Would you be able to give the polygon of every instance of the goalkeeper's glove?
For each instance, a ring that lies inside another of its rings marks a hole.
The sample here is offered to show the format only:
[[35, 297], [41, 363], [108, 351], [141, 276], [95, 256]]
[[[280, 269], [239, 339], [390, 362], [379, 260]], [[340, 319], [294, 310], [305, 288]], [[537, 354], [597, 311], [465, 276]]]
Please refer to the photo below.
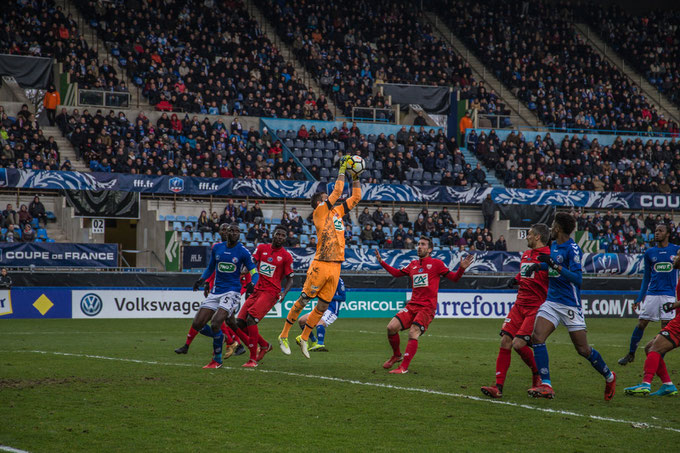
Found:
[[663, 304], [663, 308], [664, 312], [668, 313], [672, 311], [676, 308], [674, 302], [668, 302]]
[[342, 156], [339, 162], [340, 164], [339, 171], [339, 175], [344, 175], [347, 168], [348, 161], [352, 158], [348, 155]]
[[545, 263], [551, 268], [555, 270], [559, 270], [559, 265], [552, 259], [550, 255], [546, 254], [542, 254], [537, 257], [537, 260], [543, 263]]
[[194, 283], [193, 287], [193, 291], [198, 291], [200, 286], [202, 286], [205, 282], [206, 281], [202, 278], [200, 278]]
[[513, 278], [508, 281], [507, 283], [507, 287], [512, 289], [515, 286], [519, 284], [519, 283], [516, 278], [513, 277]]

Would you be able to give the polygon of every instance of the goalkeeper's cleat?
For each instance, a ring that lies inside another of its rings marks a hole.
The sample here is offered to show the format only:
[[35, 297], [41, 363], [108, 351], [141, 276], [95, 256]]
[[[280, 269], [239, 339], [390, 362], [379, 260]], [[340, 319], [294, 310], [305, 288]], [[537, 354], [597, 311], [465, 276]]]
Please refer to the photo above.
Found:
[[252, 360], [247, 360], [249, 361], [242, 365], [242, 367], [249, 368], [254, 368], [258, 366], [258, 362], [254, 360], [250, 359]]
[[554, 399], [555, 393], [551, 386], [546, 384], [540, 384], [539, 386], [528, 389], [528, 395], [537, 398], [543, 398]]
[[392, 356], [383, 364], [383, 368], [385, 369], [389, 369], [393, 367], [396, 363], [403, 361], [403, 357], [404, 356], [400, 355], [398, 356]]
[[301, 334], [297, 336], [295, 340], [296, 340], [297, 345], [300, 346], [301, 344], [301, 338], [302, 340]]
[[605, 390], [604, 393], [604, 397], [605, 401], [610, 401], [614, 396], [616, 388], [616, 374], [612, 372], [612, 374], [613, 378], [611, 382], [606, 382]]
[[314, 343], [309, 349], [310, 352], [328, 352], [328, 350], [325, 346], [324, 344]]
[[502, 397], [502, 392], [495, 386], [484, 386], [480, 389], [483, 394], [492, 398], [496, 398], [497, 399]]
[[232, 344], [226, 346], [226, 347], [223, 354], [224, 359], [226, 359], [230, 357], [234, 354], [238, 344], [237, 342], [233, 342]]
[[532, 375], [532, 388], [534, 387], [538, 387], [540, 384], [541, 386], [542, 381], [540, 377], [540, 374], [537, 373]]
[[650, 394], [651, 389], [651, 385], [644, 382], [640, 384], [632, 387], [625, 388], [624, 391], [626, 395], [641, 396], [646, 396]]
[[300, 346], [302, 354], [308, 359], [310, 359], [310, 357], [308, 347], [308, 341], [303, 339], [300, 339]]
[[271, 351], [273, 348], [271, 344], [267, 344], [269, 345], [265, 348], [260, 348], [259, 350], [256, 358], [257, 362], [261, 361], [267, 353]]
[[174, 350], [178, 354], [187, 354], [189, 347], [187, 344], [184, 344], [184, 345]]
[[288, 338], [279, 336], [278, 339], [279, 344], [282, 351], [285, 355], [290, 355], [291, 351], [289, 345]]
[[399, 367], [393, 370], [389, 371], [390, 374], [404, 374], [408, 373], [408, 369], [407, 369], [400, 366]]
[[207, 365], [202, 368], [204, 369], [217, 369], [222, 367], [222, 363], [214, 360], [210, 360], [212, 361]]
[[235, 350], [234, 353], [235, 356], [239, 356], [245, 353], [246, 351], [246, 349], [243, 344], [237, 342], [237, 346], [238, 345]]
[[663, 384], [658, 390], [654, 392], [649, 394], [649, 396], [673, 396], [678, 394], [678, 390], [677, 390], [676, 386], [671, 383], [672, 384]]
[[628, 364], [629, 363], [634, 362], [635, 356], [634, 354], [629, 353], [625, 355], [625, 356], [618, 360], [618, 364], [622, 366], [624, 366]]

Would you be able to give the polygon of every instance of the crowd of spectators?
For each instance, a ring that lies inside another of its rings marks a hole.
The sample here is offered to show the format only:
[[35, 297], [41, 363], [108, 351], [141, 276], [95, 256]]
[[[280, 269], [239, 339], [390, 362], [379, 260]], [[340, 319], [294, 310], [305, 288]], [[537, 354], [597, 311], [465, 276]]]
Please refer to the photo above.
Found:
[[666, 95], [680, 107], [680, 17], [680, 11], [670, 8], [646, 12], [642, 14], [631, 14], [615, 4], [602, 7], [589, 1], [578, 11], [609, 45], [642, 74], [646, 76], [649, 82]]
[[195, 115], [183, 114], [182, 119], [178, 115], [164, 112], [154, 124], [142, 110], [135, 119], [127, 118], [125, 111], [115, 112], [111, 109], [107, 114], [98, 109], [93, 115], [86, 109], [81, 112], [76, 108], [70, 113], [63, 107], [56, 119], [58, 127], [74, 146], [78, 159], [83, 159], [92, 171], [158, 175], [172, 175], [205, 177], [306, 180], [306, 175], [293, 159], [283, 160], [280, 144], [263, 128], [263, 134], [253, 128], [245, 131], [237, 116], [228, 124], [220, 118], [213, 121], [206, 117], [202, 120]]
[[252, 19], [241, 1], [190, 0], [181, 2], [169, 2], [162, 0], [152, 0], [135, 5], [120, 1], [105, 2], [90, 0], [76, 0], [81, 13], [91, 19], [102, 39], [112, 46], [111, 52], [153, 106], [160, 110], [207, 114], [236, 114], [240, 115], [330, 120], [332, 115], [323, 96], [317, 98], [313, 92], [309, 91], [291, 65], [285, 62], [279, 51], [261, 31], [256, 21]]
[[108, 61], [98, 62], [97, 51], [91, 48], [83, 37], [77, 23], [71, 14], [64, 11], [62, 5], [57, 5], [54, 0], [7, 0], [0, 13], [0, 53], [49, 57], [54, 57], [58, 62], [63, 63], [63, 71], [69, 73], [71, 82], [77, 82], [80, 88], [101, 89], [120, 91], [127, 91], [125, 83], [119, 79], [115, 69]]
[[677, 124], [669, 122], [651, 106], [637, 86], [623, 74], [600, 57], [575, 31], [572, 18], [575, 13], [574, 6], [567, 2], [507, 2], [500, 0], [481, 2], [470, 0], [439, 0], [439, 10], [451, 12], [445, 16], [449, 26], [498, 78], [535, 112], [544, 125], [556, 128], [596, 129], [622, 131], [643, 131], [678, 132]]
[[495, 94], [473, 79], [470, 67], [444, 42], [435, 36], [429, 24], [421, 17], [417, 5], [400, 3], [393, 0], [362, 0], [358, 2], [287, 0], [258, 0], [257, 3], [283, 40], [292, 46], [294, 53], [347, 117], [352, 115], [352, 107], [365, 107], [357, 115], [372, 117], [371, 108], [379, 109], [377, 116], [382, 119], [391, 119], [390, 103], [376, 85], [382, 83], [407, 83], [411, 84], [449, 86], [462, 91], [462, 97], [471, 100], [482, 113], [508, 113]]
[[46, 241], [50, 239], [47, 236], [46, 230], [40, 227], [40, 221], [46, 226], [47, 220], [47, 214], [44, 205], [36, 195], [33, 200], [29, 205], [21, 204], [18, 211], [15, 210], [12, 204], [7, 204], [4, 210], [0, 211], [0, 242], [25, 242]]
[[426, 130], [424, 126], [407, 128], [405, 125], [394, 134], [363, 134], [357, 123], [342, 123], [341, 127], [334, 127], [329, 132], [324, 128], [317, 130], [315, 126], [302, 125], [298, 131], [275, 131], [280, 139], [285, 136], [284, 143], [318, 181], [333, 181], [337, 172], [337, 163], [344, 154], [363, 156], [368, 167], [362, 174], [362, 179], [369, 183], [381, 183], [438, 184], [456, 186], [487, 186], [486, 173], [478, 164], [474, 169], [466, 161], [453, 136], [449, 141], [441, 128], [438, 133], [433, 129]]
[[553, 140], [550, 133], [539, 135], [532, 141], [525, 138], [521, 132], [512, 132], [502, 141], [492, 129], [491, 134], [471, 132], [468, 136], [468, 146], [484, 164], [507, 187], [535, 189], [560, 189], [621, 192], [648, 192], [675, 193], [680, 192], [680, 144], [675, 140], [638, 138], [624, 140], [620, 136], [609, 146], [602, 146], [596, 138], [590, 138], [586, 135], [566, 137], [560, 142]]
[[616, 213], [610, 210], [603, 214], [597, 212], [590, 214], [572, 209], [571, 213], [577, 220], [577, 227], [578, 231], [588, 232], [591, 239], [599, 242], [599, 250], [611, 253], [643, 253], [648, 248], [654, 246], [654, 231], [657, 224], [664, 223], [668, 226], [671, 233], [670, 243], [680, 244], [680, 226], [674, 223], [671, 216], [667, 212], [663, 217], [659, 214], [648, 213], [646, 217], [641, 214], [632, 213], [625, 215], [620, 212]]
[[46, 137], [35, 118], [26, 105], [23, 105], [21, 110], [14, 116], [9, 116], [2, 105], [0, 108], [0, 167], [5, 168], [44, 170], [71, 170], [69, 160], [60, 165], [59, 147], [52, 136]]

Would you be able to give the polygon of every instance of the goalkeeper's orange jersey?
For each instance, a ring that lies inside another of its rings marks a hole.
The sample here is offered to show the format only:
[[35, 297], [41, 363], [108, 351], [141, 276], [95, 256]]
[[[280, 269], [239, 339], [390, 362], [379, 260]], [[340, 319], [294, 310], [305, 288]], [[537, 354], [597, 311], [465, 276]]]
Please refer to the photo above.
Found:
[[333, 192], [329, 196], [326, 202], [318, 205], [314, 211], [313, 215], [313, 219], [317, 234], [317, 246], [315, 259], [319, 261], [336, 262], [343, 262], [345, 255], [345, 228], [342, 217], [357, 205], [361, 198], [361, 187], [353, 187], [352, 195], [339, 206], [334, 207], [335, 203], [343, 193], [344, 181], [338, 179], [335, 184]]

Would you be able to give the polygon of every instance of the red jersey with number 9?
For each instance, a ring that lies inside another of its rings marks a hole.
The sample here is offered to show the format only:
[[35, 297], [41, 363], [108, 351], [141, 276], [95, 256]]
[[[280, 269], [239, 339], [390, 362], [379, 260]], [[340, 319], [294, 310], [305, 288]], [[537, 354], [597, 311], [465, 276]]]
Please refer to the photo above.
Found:
[[281, 292], [281, 282], [284, 277], [293, 274], [292, 264], [293, 260], [291, 255], [285, 248], [281, 247], [277, 249], [273, 248], [271, 244], [259, 244], [253, 256], [254, 260], [258, 266], [259, 279], [256, 288], [264, 290]]

